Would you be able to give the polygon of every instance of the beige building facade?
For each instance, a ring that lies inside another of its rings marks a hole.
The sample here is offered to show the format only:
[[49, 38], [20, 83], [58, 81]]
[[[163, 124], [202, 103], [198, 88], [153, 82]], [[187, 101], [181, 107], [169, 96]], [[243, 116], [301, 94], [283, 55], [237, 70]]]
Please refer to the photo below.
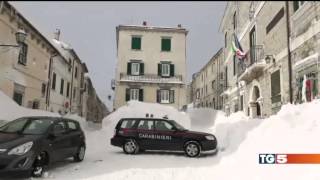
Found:
[[117, 28], [117, 57], [118, 57], [115, 82], [115, 91], [114, 108], [116, 109], [126, 104], [127, 101], [134, 100], [146, 102], [159, 103], [172, 106], [176, 108], [181, 108], [187, 103], [186, 98], [186, 38], [188, 31], [180, 26], [176, 28], [155, 27], [147, 26], [145, 21], [143, 26], [131, 26], [119, 25]]
[[[281, 1], [277, 2], [261, 1], [259, 2], [251, 1], [245, 2], [228, 2], [225, 11], [220, 27], [220, 32], [224, 34], [223, 61], [220, 71], [223, 81], [221, 91], [216, 93], [220, 95], [224, 111], [228, 114], [239, 111], [244, 111], [249, 117], [266, 117], [278, 112], [283, 104], [308, 102], [319, 97], [319, 70], [320, 64], [319, 53], [319, 31], [320, 3], [316, 2], [300, 1], [289, 2]], [[200, 101], [194, 100], [194, 103], [202, 103], [199, 107], [206, 107], [205, 100], [203, 102], [201, 88], [215, 76], [210, 77], [202, 84], [200, 78], [205, 77], [205, 66], [200, 72], [196, 74], [192, 83], [195, 89], [200, 88]], [[238, 58], [231, 49], [232, 42], [235, 42], [236, 37], [239, 41], [243, 50], [246, 55], [243, 59]], [[197, 93], [193, 95], [197, 98]]]
[[46, 109], [46, 90], [48, 82], [49, 61], [53, 54], [57, 51], [44, 36], [23, 17], [15, 8], [5, 1], [0, 1], [0, 44], [17, 45], [15, 34], [18, 31], [23, 29], [27, 35], [26, 39], [23, 43], [19, 44], [19, 48], [13, 47], [0, 47], [0, 90], [16, 101], [19, 105], [36, 109]]

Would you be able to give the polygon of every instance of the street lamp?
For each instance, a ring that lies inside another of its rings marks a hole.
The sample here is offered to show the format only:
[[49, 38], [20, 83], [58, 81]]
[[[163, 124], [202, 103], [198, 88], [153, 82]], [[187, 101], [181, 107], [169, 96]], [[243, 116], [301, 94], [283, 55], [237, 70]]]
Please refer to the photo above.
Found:
[[18, 44], [25, 42], [26, 36], [27, 36], [26, 32], [22, 29], [19, 29], [15, 34], [17, 43], [18, 43], [17, 45], [7, 44], [0, 44], [0, 47], [20, 47], [20, 45]]

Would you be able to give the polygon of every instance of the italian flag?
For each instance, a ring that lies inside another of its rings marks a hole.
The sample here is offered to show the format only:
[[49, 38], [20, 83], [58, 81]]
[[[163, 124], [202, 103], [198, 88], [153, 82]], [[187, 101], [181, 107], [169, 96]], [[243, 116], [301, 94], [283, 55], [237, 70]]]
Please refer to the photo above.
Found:
[[236, 35], [234, 33], [234, 37], [235, 41], [232, 42], [231, 51], [232, 49], [233, 53], [235, 53], [238, 58], [238, 59], [242, 60], [246, 55], [247, 54], [243, 52], [242, 48], [238, 39]]

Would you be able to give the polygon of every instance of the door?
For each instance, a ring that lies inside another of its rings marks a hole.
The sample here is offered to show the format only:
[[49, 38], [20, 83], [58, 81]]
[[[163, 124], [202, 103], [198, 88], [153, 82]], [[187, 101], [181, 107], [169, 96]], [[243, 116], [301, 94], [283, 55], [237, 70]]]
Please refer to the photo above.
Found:
[[77, 153], [78, 149], [84, 142], [84, 136], [81, 131], [78, 123], [74, 121], [70, 120], [66, 120], [67, 125], [68, 129], [67, 136], [66, 138], [69, 138], [71, 142], [69, 147], [68, 148], [68, 154], [71, 156], [75, 155]]
[[155, 149], [156, 141], [155, 143], [154, 121], [152, 120], [148, 120], [144, 119], [146, 120], [140, 120], [137, 127], [137, 134], [139, 142], [138, 142], [140, 146], [141, 149], [148, 149], [153, 150]]
[[68, 149], [70, 147], [71, 143], [70, 139], [66, 136], [67, 131], [67, 127], [65, 122], [64, 121], [60, 121], [58, 122], [57, 122], [53, 125], [52, 132], [53, 137], [51, 137], [51, 141], [50, 144], [52, 152], [52, 157], [53, 161], [57, 161], [62, 160], [67, 157], [68, 157], [69, 154]]
[[157, 120], [159, 121], [155, 121], [155, 134], [157, 142], [157, 148], [160, 150], [181, 150], [182, 145], [181, 144], [182, 140], [181, 139], [181, 134], [179, 134], [179, 132], [175, 130], [175, 128], [172, 124], [167, 121], [161, 120]]

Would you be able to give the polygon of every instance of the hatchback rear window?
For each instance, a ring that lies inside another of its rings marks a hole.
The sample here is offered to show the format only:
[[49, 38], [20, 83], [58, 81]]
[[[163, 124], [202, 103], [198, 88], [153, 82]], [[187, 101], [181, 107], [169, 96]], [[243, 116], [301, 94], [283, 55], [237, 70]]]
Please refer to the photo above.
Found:
[[123, 120], [121, 126], [119, 127], [124, 128], [133, 128], [134, 124], [135, 124], [136, 120]]

